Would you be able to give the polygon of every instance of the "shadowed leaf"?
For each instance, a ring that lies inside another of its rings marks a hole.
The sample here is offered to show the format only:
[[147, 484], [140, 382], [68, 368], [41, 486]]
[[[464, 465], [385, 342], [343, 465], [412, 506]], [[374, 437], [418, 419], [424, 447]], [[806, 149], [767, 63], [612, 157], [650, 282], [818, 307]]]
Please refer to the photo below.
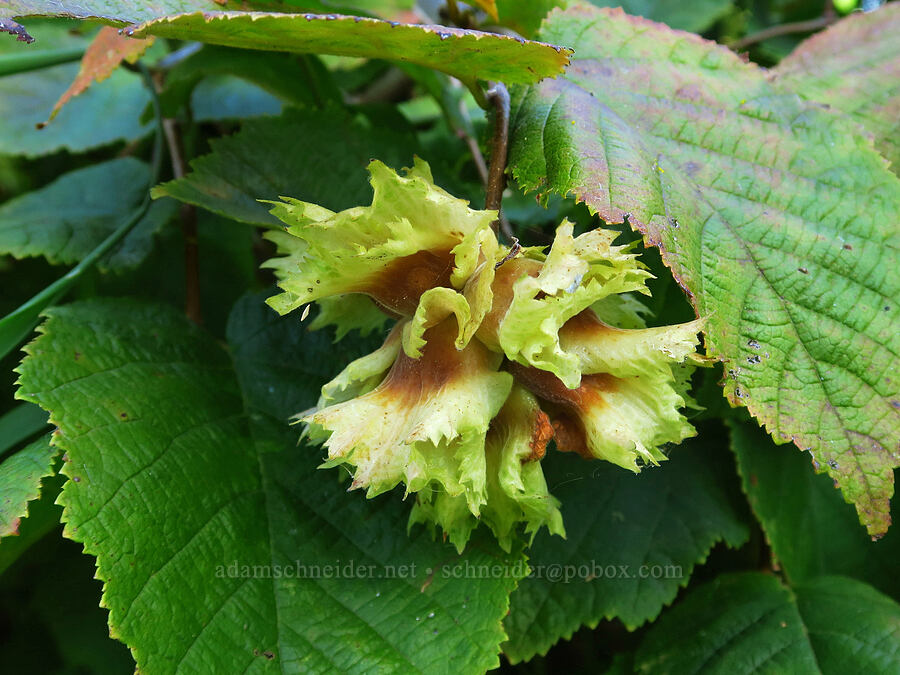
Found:
[[330, 106], [322, 110], [289, 110], [281, 117], [249, 121], [234, 135], [211, 142], [213, 152], [191, 162], [192, 172], [181, 179], [162, 184], [153, 190], [153, 197], [169, 196], [207, 209], [233, 219], [259, 225], [276, 226], [281, 222], [269, 213], [271, 206], [258, 201], [288, 195], [303, 199], [313, 199], [327, 208], [338, 210], [369, 201], [371, 193], [365, 168], [371, 158], [377, 157], [394, 166], [411, 165], [416, 144], [413, 136], [401, 130], [375, 126], [363, 115]]
[[[761, 523], [776, 563], [791, 583], [804, 582], [826, 574], [841, 574], [865, 581], [893, 597], [900, 597], [900, 580], [894, 570], [900, 557], [900, 529], [893, 527], [883, 539], [873, 542], [860, 527], [852, 506], [845, 504], [829, 477], [815, 474], [808, 454], [776, 447], [765, 433], [751, 424], [732, 421], [730, 425], [732, 433], [732, 448], [737, 458], [745, 492], [756, 516]], [[897, 515], [898, 505], [894, 499], [893, 514]]]
[[733, 468], [717, 459], [717, 450], [693, 439], [674, 449], [670, 460], [658, 468], [648, 469], [635, 476], [606, 463], [589, 463], [576, 456], [554, 453], [543, 461], [549, 489], [559, 499], [567, 533], [566, 540], [539, 532], [528, 555], [534, 574], [523, 580], [511, 598], [510, 614], [504, 622], [510, 638], [503, 650], [513, 663], [529, 659], [536, 654], [543, 654], [562, 637], [567, 639], [584, 624], [594, 628], [603, 618], [618, 618], [630, 629], [656, 617], [662, 608], [674, 599], [680, 587], [688, 583], [695, 563], [703, 561], [715, 542], [722, 540], [737, 547], [748, 538], [747, 525], [723, 485]]
[[[433, 541], [421, 528], [408, 537], [402, 526], [408, 507], [395, 495], [372, 501], [346, 494], [346, 485], [315, 470], [320, 451], [296, 444], [297, 433], [266, 402], [274, 390], [287, 395], [286, 381], [295, 377], [307, 384], [297, 399], [281, 402], [293, 410], [310, 406], [323, 379], [304, 371], [304, 351], [285, 349], [301, 326], [295, 319], [275, 319], [260, 298], [247, 298], [257, 311], [242, 311], [229, 328], [236, 360], [259, 359], [260, 334], [272, 331], [284, 365], [243, 390], [228, 351], [169, 307], [99, 299], [52, 309], [21, 368], [20, 396], [41, 403], [61, 430], [54, 442], [65, 449], [67, 482], [61, 497], [66, 536], [85, 544], [86, 552], [97, 557], [97, 577], [105, 582], [102, 604], [110, 610], [111, 633], [130, 646], [141, 672], [369, 672], [373, 669], [476, 674], [499, 665], [497, 647], [504, 637], [500, 622], [508, 607], [508, 595], [525, 569], [522, 555], [505, 555], [487, 539], [460, 558], [451, 547]], [[442, 564], [473, 565], [475, 569], [500, 569], [492, 578], [458, 578], [438, 573]]]
[[[65, 174], [46, 187], [15, 198], [0, 206], [0, 254], [9, 254], [17, 258], [43, 256], [53, 264], [70, 264], [80, 261], [133, 214], [145, 197], [150, 175], [149, 166], [130, 157], [100, 163]], [[151, 250], [155, 233], [172, 218], [177, 205], [170, 199], [154, 202], [147, 214], [99, 264], [100, 269], [120, 271], [138, 266]]]
[[664, 615], [648, 632], [635, 656], [634, 672], [656, 675], [692, 672], [740, 675], [755, 673], [834, 674], [895, 672], [900, 648], [900, 605], [863, 583], [843, 577], [823, 577], [788, 589], [774, 576], [756, 573], [723, 576], [690, 592], [680, 604]]

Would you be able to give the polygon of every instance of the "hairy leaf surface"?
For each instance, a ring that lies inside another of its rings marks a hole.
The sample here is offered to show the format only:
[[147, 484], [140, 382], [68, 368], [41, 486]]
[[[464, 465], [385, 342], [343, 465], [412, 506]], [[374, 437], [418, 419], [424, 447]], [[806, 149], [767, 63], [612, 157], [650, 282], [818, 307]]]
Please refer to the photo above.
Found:
[[900, 654], [900, 605], [864, 583], [843, 577], [824, 577], [790, 588], [783, 586], [775, 576], [758, 573], [725, 575], [691, 592], [682, 603], [667, 613], [650, 630], [636, 653], [634, 672], [647, 674], [696, 672], [736, 675], [755, 673], [831, 674], [838, 675], [851, 672], [894, 673]]
[[[488, 541], [461, 557], [420, 530], [409, 539], [403, 528], [407, 506], [392, 496], [373, 502], [345, 494], [346, 485], [315, 471], [318, 451], [296, 444], [297, 431], [287, 429], [280, 407], [272, 418], [261, 391], [290, 392], [283, 383], [296, 376], [312, 387], [317, 378], [303, 371], [303, 350], [281, 352], [286, 368], [258, 379], [251, 390], [242, 389], [228, 353], [171, 308], [99, 299], [53, 309], [21, 367], [21, 396], [47, 407], [61, 431], [56, 441], [69, 455], [64, 471], [70, 479], [61, 495], [67, 534], [96, 556], [112, 633], [131, 647], [140, 671], [370, 672], [373, 667], [387, 671], [478, 672], [499, 665], [496, 653], [515, 573], [502, 573], [516, 560], [524, 573], [522, 556], [506, 556]], [[242, 324], [252, 313], [244, 312], [230, 328], [237, 361], [255, 355], [241, 343], [259, 344], [257, 333], [274, 330], [284, 338], [301, 327], [297, 320]], [[499, 565], [501, 575], [475, 580], [440, 574], [440, 564]], [[290, 410], [303, 409], [315, 400], [307, 394], [291, 402]]]
[[568, 62], [570, 49], [494, 34], [446, 27], [399, 23], [367, 18], [336, 15], [254, 13], [236, 12], [207, 12], [164, 18], [126, 29], [126, 34], [141, 38], [151, 35], [179, 39], [196, 40], [227, 46], [263, 50], [319, 53], [406, 61], [442, 71], [467, 81], [479, 79], [509, 82], [532, 82], [557, 75]]
[[516, 91], [512, 122], [511, 166], [514, 174], [526, 189], [575, 195], [609, 222], [627, 221], [657, 247], [707, 322], [707, 351], [725, 361], [726, 393], [733, 403], [746, 405], [779, 441], [792, 441], [811, 452], [837, 482], [873, 536], [888, 530], [894, 466], [900, 465], [900, 374], [896, 371], [900, 349], [900, 268], [895, 264], [899, 240], [900, 182], [852, 121], [775, 89], [762, 70], [714, 43], [615, 11], [580, 6], [552, 14], [542, 29], [541, 38], [576, 47], [576, 58], [563, 77]]
[[672, 602], [679, 588], [688, 582], [695, 563], [703, 561], [715, 542], [723, 540], [730, 546], [740, 546], [749, 535], [743, 516], [722, 485], [727, 482], [729, 466], [718, 461], [714, 449], [698, 441], [687, 441], [673, 451], [671, 459], [661, 466], [633, 475], [606, 463], [588, 463], [578, 456], [554, 454], [543, 461], [549, 490], [559, 499], [567, 533], [566, 540], [539, 532], [528, 555], [534, 574], [523, 581], [511, 597], [510, 615], [504, 622], [510, 637], [503, 650], [513, 663], [547, 652], [560, 638], [569, 638], [581, 625], [596, 626], [603, 618], [618, 618], [631, 629], [656, 616], [665, 605]]
[[[130, 218], [144, 197], [150, 177], [150, 168], [141, 161], [131, 158], [123, 158], [97, 164], [65, 174], [46, 187], [23, 195], [0, 206], [0, 252], [19, 258], [44, 255], [51, 263], [68, 264], [80, 261], [118, 227]], [[171, 200], [162, 200], [152, 204], [149, 212], [110, 253], [99, 265], [104, 270], [119, 270], [136, 267], [148, 255], [152, 247], [154, 234], [175, 214], [176, 203]]]
[[803, 42], [773, 70], [776, 86], [787, 92], [794, 92], [809, 100], [829, 105], [850, 115], [874, 135], [877, 148], [891, 161], [894, 172], [900, 172], [900, 36], [900, 4], [890, 3], [875, 12], [855, 13]]

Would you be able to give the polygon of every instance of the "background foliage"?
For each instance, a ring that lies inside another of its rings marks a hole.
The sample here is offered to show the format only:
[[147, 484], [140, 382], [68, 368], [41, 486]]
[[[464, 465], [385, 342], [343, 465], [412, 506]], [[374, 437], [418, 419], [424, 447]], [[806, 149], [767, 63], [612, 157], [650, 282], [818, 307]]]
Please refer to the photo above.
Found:
[[[419, 672], [834, 672], [894, 673], [900, 660], [900, 536], [890, 524], [894, 473], [900, 461], [900, 266], [896, 265], [900, 216], [900, 3], [847, 17], [821, 0], [736, 0], [603, 2], [486, 0], [477, 2], [292, 0], [236, 3], [182, 2], [0, 2], [0, 645], [2, 672]], [[365, 501], [332, 472], [315, 471], [321, 451], [298, 442], [288, 417], [315, 404], [320, 387], [347, 362], [380, 344], [381, 335], [316, 330], [265, 306], [274, 280], [258, 265], [274, 253], [259, 233], [277, 224], [260, 200], [289, 195], [337, 210], [368, 202], [367, 163], [373, 156], [396, 168], [427, 158], [439, 185], [481, 207], [493, 120], [484, 81], [506, 82], [512, 96], [506, 217], [525, 244], [546, 244], [564, 216], [583, 229], [605, 224], [640, 242], [655, 278], [646, 302], [650, 326], [706, 317], [705, 349], [720, 362], [694, 376], [698, 437], [671, 449], [668, 463], [637, 475], [552, 450], [542, 462], [551, 492], [561, 500], [567, 540], [545, 534], [507, 554], [483, 531], [462, 555], [420, 527], [406, 531], [407, 506], [396, 493]], [[289, 566], [360, 564], [373, 572], [332, 578], [246, 578], [228, 568]]]

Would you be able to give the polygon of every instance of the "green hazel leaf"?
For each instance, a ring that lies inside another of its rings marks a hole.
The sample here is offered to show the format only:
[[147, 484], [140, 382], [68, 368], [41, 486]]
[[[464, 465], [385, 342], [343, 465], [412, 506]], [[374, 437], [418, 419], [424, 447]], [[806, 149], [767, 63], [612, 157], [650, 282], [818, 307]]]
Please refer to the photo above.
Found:
[[[54, 308], [20, 368], [20, 397], [40, 402], [60, 429], [54, 442], [68, 453], [64, 471], [69, 479], [59, 500], [64, 506], [65, 535], [85, 545], [86, 552], [97, 557], [97, 577], [105, 583], [102, 604], [110, 610], [111, 633], [130, 647], [141, 672], [368, 672], [372, 670], [479, 673], [499, 665], [497, 649], [504, 636], [501, 625], [516, 578], [526, 571], [523, 555], [505, 555], [487, 539], [462, 557], [417, 529], [409, 538], [402, 527], [408, 507], [393, 496], [373, 502], [347, 496], [345, 485], [315, 470], [319, 452], [296, 444], [296, 431], [259, 410], [269, 401], [259, 393], [273, 391], [295, 376], [314, 382], [316, 376], [283, 368], [274, 375], [259, 377], [254, 389], [243, 391], [228, 352], [172, 308], [117, 300], [92, 300]], [[253, 314], [245, 309], [231, 324], [232, 334], [259, 346], [265, 343], [254, 334], [269, 331], [284, 363], [304, 363], [303, 350], [287, 350], [284, 337], [302, 329], [296, 319], [241, 324]], [[262, 358], [249, 345], [231, 342], [237, 360]], [[291, 402], [291, 409], [313, 403], [306, 393]], [[488, 568], [493, 578], [464, 578]]]
[[5, 458], [0, 465], [0, 531], [0, 538], [18, 534], [20, 521], [28, 515], [28, 503], [39, 498], [41, 491], [41, 479], [54, 474], [53, 465], [58, 449], [50, 445], [50, 433]]
[[790, 588], [785, 587], [775, 576], [754, 572], [723, 576], [693, 591], [651, 627], [635, 655], [634, 672], [661, 675], [669, 673], [701, 673], [736, 675], [767, 673], [813, 674], [894, 673], [900, 654], [900, 605], [862, 582], [839, 576], [824, 577]]
[[480, 79], [527, 83], [558, 75], [568, 62], [571, 49], [496, 34], [438, 26], [407, 24], [354, 16], [231, 12], [205, 12], [162, 18], [125, 29], [127, 35], [137, 37], [156, 36], [205, 42], [248, 49], [326, 54], [405, 61], [442, 71], [468, 82]]
[[[900, 531], [893, 527], [882, 540], [873, 542], [859, 525], [852, 506], [844, 503], [829, 477], [815, 474], [807, 453], [792, 452], [777, 448], [763, 431], [748, 423], [733, 421], [729, 423], [731, 431], [731, 444], [750, 504], [765, 533], [774, 558], [786, 577], [793, 583], [804, 582], [826, 574], [840, 574], [866, 581], [891, 597], [900, 597], [900, 579], [895, 572], [900, 555]], [[895, 499], [893, 513], [897, 516], [898, 508]]]
[[893, 262], [900, 240], [896, 226], [900, 205], [900, 183], [852, 121], [775, 89], [763, 70], [717, 45], [620, 12], [580, 6], [552, 14], [542, 27], [542, 38], [575, 47], [577, 56], [563, 77], [514, 91], [510, 159], [513, 174], [525, 189], [574, 195], [608, 222], [627, 221], [662, 251], [664, 261], [691, 296], [698, 314], [706, 319], [707, 352], [725, 361], [725, 393], [734, 404], [746, 405], [777, 439], [810, 450], [840, 486], [873, 536], [888, 529], [900, 415], [900, 381], [896, 355], [900, 353], [900, 268]]
[[890, 161], [895, 172], [900, 171], [900, 38], [900, 5], [892, 3], [872, 12], [855, 13], [804, 41], [772, 71], [776, 86], [787, 92], [795, 92], [805, 99], [828, 105], [849, 115], [874, 135], [876, 147]]
[[[9, 254], [16, 258], [43, 256], [53, 264], [70, 264], [80, 261], [130, 217], [144, 199], [150, 176], [150, 167], [135, 158], [121, 158], [97, 164], [65, 174], [49, 185], [11, 200], [0, 206], [0, 254]], [[136, 267], [146, 258], [152, 248], [154, 235], [175, 215], [178, 203], [167, 199], [153, 203], [148, 213], [98, 265], [103, 271], [119, 271]]]
[[96, 84], [65, 106], [51, 123], [39, 130], [36, 125], [46, 121], [56, 102], [74, 80], [80, 68], [79, 63], [69, 63], [32, 72], [0, 77], [0, 118], [5, 126], [0, 137], [0, 153], [4, 154], [37, 157], [63, 150], [78, 153], [119, 141], [128, 141], [142, 138], [152, 132], [152, 124], [142, 125], [139, 120], [141, 113], [151, 100], [138, 75], [118, 68], [107, 80]]
[[338, 210], [370, 201], [372, 192], [364, 169], [372, 157], [379, 157], [392, 166], [411, 165], [416, 145], [414, 134], [375, 125], [361, 114], [334, 107], [319, 110], [288, 110], [281, 117], [247, 121], [239, 133], [211, 141], [212, 153], [191, 162], [192, 172], [183, 178], [157, 186], [152, 193], [154, 197], [167, 196], [202, 207], [229, 218], [256, 225], [277, 226], [282, 222], [269, 213], [271, 206], [261, 203], [261, 199], [275, 200], [283, 195], [312, 200], [328, 208]]
[[510, 613], [504, 623], [510, 639], [502, 648], [513, 664], [543, 654], [561, 638], [569, 639], [583, 624], [594, 628], [603, 618], [618, 618], [630, 629], [655, 618], [689, 580], [694, 565], [704, 560], [715, 543], [722, 540], [734, 548], [745, 542], [749, 534], [743, 511], [729, 499], [726, 487], [733, 471], [718, 449], [695, 439], [680, 444], [661, 467], [646, 469], [636, 476], [606, 463], [589, 463], [572, 453], [551, 453], [542, 461], [549, 491], [559, 499], [568, 539], [564, 540], [540, 531], [530, 548], [529, 564], [535, 572], [521, 582], [511, 598]]

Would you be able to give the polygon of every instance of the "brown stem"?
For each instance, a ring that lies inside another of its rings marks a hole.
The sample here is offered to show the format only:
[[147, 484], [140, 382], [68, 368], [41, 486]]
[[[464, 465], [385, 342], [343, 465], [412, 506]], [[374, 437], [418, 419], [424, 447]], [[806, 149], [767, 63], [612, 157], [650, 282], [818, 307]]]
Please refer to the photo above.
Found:
[[502, 195], [506, 185], [506, 171], [510, 109], [510, 100], [508, 92], [505, 86], [498, 82], [493, 85], [486, 95], [494, 110], [494, 124], [491, 142], [491, 159], [488, 174], [485, 205], [486, 210], [498, 210], [498, 220], [495, 224], [495, 230], [498, 225], [507, 239], [513, 240], [514, 236], [508, 222], [500, 213], [502, 202]]
[[[182, 204], [179, 212], [184, 241], [186, 293], [185, 300], [185, 312], [187, 317], [196, 324], [203, 325], [200, 299], [199, 260], [197, 221], [196, 207], [189, 204]], [[171, 118], [163, 118], [163, 128], [171, 160], [174, 179], [180, 179], [186, 174], [186, 167], [182, 147], [180, 131], [177, 121]]]
[[737, 40], [730, 44], [731, 49], [740, 50], [755, 44], [772, 38], [794, 33], [810, 32], [825, 28], [837, 20], [836, 15], [827, 14], [810, 20], [775, 25]]

